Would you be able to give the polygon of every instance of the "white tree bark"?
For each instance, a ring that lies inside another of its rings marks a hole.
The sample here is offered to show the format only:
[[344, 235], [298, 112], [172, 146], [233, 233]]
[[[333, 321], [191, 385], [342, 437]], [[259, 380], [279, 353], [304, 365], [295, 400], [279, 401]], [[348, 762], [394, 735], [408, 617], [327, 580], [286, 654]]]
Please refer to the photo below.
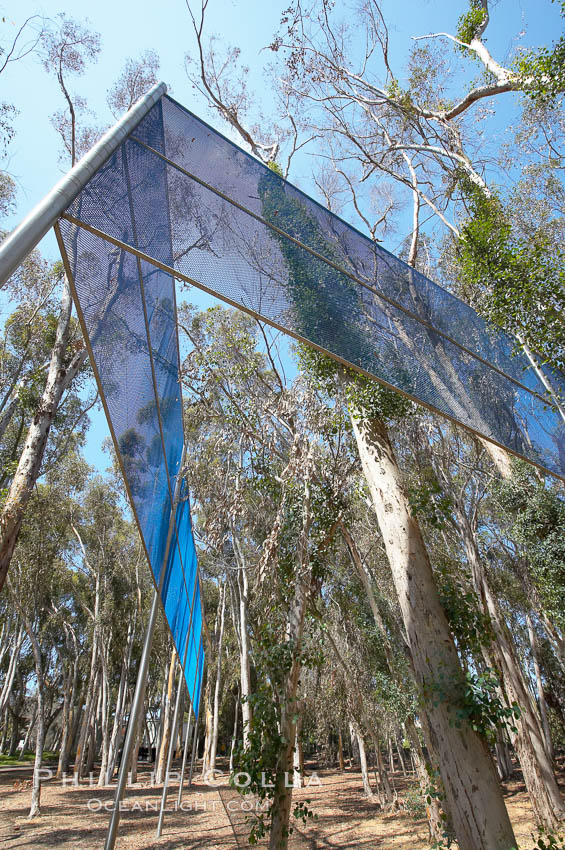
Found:
[[553, 747], [550, 729], [545, 696], [539, 660], [537, 640], [534, 629], [530, 613], [526, 613], [526, 619], [536, 682], [536, 686], [538, 697], [538, 701], [546, 747], [550, 759], [553, 759]]
[[374, 796], [370, 783], [365, 744], [360, 728], [355, 719], [350, 719], [350, 730], [351, 738], [356, 740], [359, 752], [361, 774], [364, 792], [367, 799], [372, 800]]
[[516, 702], [520, 709], [520, 716], [514, 721], [517, 732], [511, 734], [513, 744], [519, 759], [529, 796], [537, 821], [550, 831], [554, 831], [565, 814], [565, 807], [555, 777], [551, 760], [546, 749], [542, 726], [518, 661], [515, 650], [497, 601], [490, 589], [472, 529], [466, 516], [458, 509], [457, 517], [473, 579], [474, 587], [484, 612], [488, 616], [493, 628], [495, 637], [488, 649], [493, 656], [509, 702]]
[[248, 699], [251, 691], [250, 649], [249, 644], [248, 615], [248, 602], [249, 590], [247, 564], [236, 535], [233, 535], [234, 549], [238, 563], [237, 584], [238, 588], [239, 616], [238, 629], [240, 656], [241, 701], [242, 707], [243, 729], [242, 733], [244, 749], [248, 747], [249, 741], [249, 732], [252, 722], [252, 710]]
[[135, 620], [133, 617], [129, 624], [127, 640], [116, 701], [116, 705], [113, 725], [110, 740], [106, 771], [101, 784], [107, 785], [111, 783], [112, 778], [114, 771], [120, 744], [122, 726], [127, 694], [127, 683], [131, 660], [135, 636]]
[[219, 630], [216, 646], [217, 656], [216, 679], [214, 692], [213, 715], [212, 734], [208, 769], [213, 772], [215, 768], [219, 729], [220, 700], [221, 686], [222, 660], [223, 643], [225, 620], [226, 586], [224, 582], [221, 589], [221, 606]]
[[419, 687], [424, 700], [435, 751], [438, 756], [440, 771], [460, 850], [498, 850], [515, 845], [515, 840], [492, 759], [485, 741], [468, 726], [455, 727], [446, 701], [430, 699], [430, 689], [440, 685], [443, 676], [455, 687], [463, 680], [463, 674], [444, 611], [441, 606], [428, 555], [419, 526], [411, 511], [395, 456], [384, 425], [378, 420], [358, 421], [353, 415], [352, 422], [365, 476], [369, 487], [390, 566]]
[[167, 755], [170, 740], [172, 720], [173, 700], [173, 695], [177, 657], [176, 649], [173, 647], [170, 661], [168, 679], [165, 702], [162, 721], [162, 733], [158, 755], [155, 780], [157, 784], [163, 783], [166, 765]]
[[60, 313], [45, 387], [37, 410], [29, 427], [14, 477], [0, 515], [0, 592], [4, 585], [13, 553], [32, 491], [39, 474], [51, 426], [62, 397], [85, 362], [87, 355], [86, 350], [82, 349], [74, 355], [69, 365], [65, 368], [65, 360], [71, 325], [71, 310], [72, 304], [69, 284], [65, 278]]

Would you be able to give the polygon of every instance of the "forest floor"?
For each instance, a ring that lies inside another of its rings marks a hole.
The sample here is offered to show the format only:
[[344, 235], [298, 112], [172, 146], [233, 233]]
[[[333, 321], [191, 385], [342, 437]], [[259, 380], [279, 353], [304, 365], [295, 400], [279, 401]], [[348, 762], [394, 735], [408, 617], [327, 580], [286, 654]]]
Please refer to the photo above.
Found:
[[[245, 809], [253, 806], [250, 798], [240, 796], [226, 785], [226, 779], [218, 779], [214, 788], [196, 775], [192, 788], [184, 793], [182, 807], [175, 810], [178, 784], [172, 781], [162, 838], [156, 839], [155, 834], [162, 786], [151, 785], [150, 771], [140, 770], [138, 783], [128, 790], [121, 817], [117, 850], [178, 850], [235, 850], [239, 847], [248, 847]], [[321, 850], [325, 848], [353, 848], [361, 850], [426, 850], [428, 846], [426, 819], [408, 811], [382, 812], [377, 801], [369, 801], [364, 797], [360, 772], [356, 769], [314, 771], [307, 764], [306, 775], [309, 787], [294, 791], [293, 800], [307, 800], [318, 819], [297, 826], [290, 840], [291, 850]], [[44, 782], [41, 798], [41, 817], [31, 821], [27, 819], [30, 802], [30, 767], [0, 767], [0, 850], [53, 850], [102, 850], [115, 787], [99, 787], [84, 780], [79, 786], [63, 785], [53, 778]], [[531, 810], [523, 782], [518, 776], [505, 784], [505, 797], [520, 849], [530, 850], [534, 843], [531, 836], [534, 830]], [[396, 772], [393, 778], [400, 801], [416, 801], [414, 781]], [[561, 778], [565, 786], [565, 771], [561, 770]]]

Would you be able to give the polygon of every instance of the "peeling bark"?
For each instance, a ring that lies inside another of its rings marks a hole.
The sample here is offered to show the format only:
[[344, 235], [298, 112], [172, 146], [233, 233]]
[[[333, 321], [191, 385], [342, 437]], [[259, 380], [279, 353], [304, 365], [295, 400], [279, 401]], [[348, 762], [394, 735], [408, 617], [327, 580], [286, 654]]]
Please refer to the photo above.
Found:
[[459, 728], [452, 725], [449, 707], [445, 701], [432, 699], [430, 691], [445, 678], [454, 688], [464, 677], [446, 617], [440, 602], [428, 555], [418, 523], [411, 511], [398, 465], [384, 425], [380, 420], [360, 421], [352, 415], [353, 429], [389, 561], [419, 688], [425, 705], [433, 747], [438, 756], [441, 776], [460, 850], [498, 850], [502, 847], [511, 847], [516, 844], [493, 762], [486, 741], [465, 724]]

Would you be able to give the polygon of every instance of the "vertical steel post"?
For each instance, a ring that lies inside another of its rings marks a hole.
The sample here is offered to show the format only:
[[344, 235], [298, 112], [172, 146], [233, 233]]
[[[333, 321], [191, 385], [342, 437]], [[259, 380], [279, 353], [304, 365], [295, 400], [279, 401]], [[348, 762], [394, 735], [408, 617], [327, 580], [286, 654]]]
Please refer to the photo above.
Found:
[[192, 784], [192, 780], [196, 749], [198, 728], [198, 717], [196, 717], [193, 740], [191, 759], [191, 763], [190, 767], [189, 776], [188, 787], [190, 788]]
[[164, 813], [168, 792], [170, 768], [171, 768], [173, 750], [178, 728], [178, 720], [181, 698], [184, 682], [184, 673], [183, 668], [186, 661], [190, 635], [190, 627], [187, 631], [186, 645], [183, 662], [180, 666], [178, 685], [169, 746], [166, 765], [160, 809], [156, 835], [159, 839], [161, 835], [164, 817]]
[[177, 802], [177, 807], [181, 805], [184, 778], [186, 767], [187, 756], [189, 747], [189, 741], [192, 730], [192, 722], [193, 712], [192, 705], [190, 705], [188, 722], [186, 736], [185, 736], [183, 757]]
[[126, 786], [130, 763], [135, 741], [140, 713], [143, 708], [143, 698], [149, 665], [149, 661], [161, 592], [167, 566], [170, 548], [175, 524], [176, 510], [180, 494], [185, 453], [184, 445], [176, 480], [167, 538], [158, 587], [154, 594], [152, 606], [145, 637], [144, 643], [126, 736], [124, 743], [115, 797], [108, 830], [103, 850], [114, 850], [120, 816], [120, 806]]
[[[199, 714], [194, 713], [194, 739], [192, 743], [192, 755], [190, 761], [190, 773], [188, 777], [188, 787], [192, 786], [192, 772], [194, 768], [194, 758], [196, 754], [196, 740], [198, 733], [198, 719], [200, 716], [200, 707], [198, 713]], [[202, 678], [200, 682], [200, 687], [202, 690], [202, 682], [204, 679], [204, 665], [202, 665]], [[198, 649], [197, 666], [198, 668], [198, 658], [200, 655], [200, 647]], [[200, 646], [202, 646], [202, 638], [200, 638]]]
[[113, 850], [115, 843], [120, 816], [120, 806], [125, 790], [131, 757], [134, 746], [140, 712], [144, 701], [142, 697], [144, 692], [154, 631], [156, 622], [159, 602], [159, 593], [155, 590], [145, 638], [129, 720], [121, 758], [118, 780], [110, 822], [103, 850]]
[[[183, 668], [186, 664], [186, 659], [188, 652], [190, 633], [190, 626], [192, 623], [192, 613], [188, 632], [187, 633], [187, 642], [184, 654], [184, 663], [181, 667], [181, 671], [173, 721], [173, 735], [170, 742], [167, 764], [163, 788], [159, 818], [157, 829], [157, 838], [161, 835], [166, 799], [168, 794], [169, 778], [169, 773], [172, 760], [172, 747], [177, 732], [179, 705], [183, 672]], [[200, 651], [202, 646], [202, 637], [201, 635], [196, 655], [195, 672], [193, 687], [193, 695], [195, 689], [198, 675]], [[196, 598], [196, 583], [193, 599], [193, 606]]]

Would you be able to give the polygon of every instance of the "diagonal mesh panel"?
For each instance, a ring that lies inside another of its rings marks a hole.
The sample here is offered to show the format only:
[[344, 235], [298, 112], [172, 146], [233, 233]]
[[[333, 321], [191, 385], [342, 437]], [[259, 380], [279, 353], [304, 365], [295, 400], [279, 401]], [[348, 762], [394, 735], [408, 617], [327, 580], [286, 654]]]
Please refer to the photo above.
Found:
[[[91, 181], [68, 212], [76, 226], [66, 223], [66, 243], [87, 240], [83, 228], [91, 228], [102, 237], [96, 256], [107, 276], [120, 245], [140, 253], [143, 278], [147, 280], [149, 310], [165, 312], [162, 278], [174, 273], [322, 350], [494, 442], [560, 476], [565, 476], [565, 424], [558, 410], [552, 407], [544, 385], [524, 353], [513, 354], [514, 344], [507, 336], [489, 327], [470, 307], [381, 248], [244, 152], [166, 96], [148, 114], [113, 159]], [[547, 372], [546, 377], [560, 393], [565, 389], [565, 377]], [[161, 378], [165, 383], [167, 355], [155, 366], [164, 370]], [[150, 271], [151, 260], [162, 269]], [[123, 266], [134, 269], [131, 257]]]
[[[171, 524], [171, 508], [183, 452], [183, 430], [174, 280], [171, 275], [94, 235], [61, 220], [60, 225], [66, 261], [75, 292], [75, 299], [117, 452], [156, 586], [160, 591], [164, 612], [182, 665], [193, 707], [198, 711], [199, 691], [199, 651], [201, 647], [202, 615], [196, 554], [186, 484], [181, 484], [175, 518]], [[137, 145], [123, 145], [96, 174], [97, 193], [83, 192], [72, 207], [74, 212], [106, 227], [111, 224], [122, 239], [168, 265], [173, 261], [170, 225], [168, 216], [166, 164]], [[160, 103], [140, 129], [141, 137], [157, 150], [163, 147], [163, 126]], [[171, 540], [165, 564], [167, 538]]]

